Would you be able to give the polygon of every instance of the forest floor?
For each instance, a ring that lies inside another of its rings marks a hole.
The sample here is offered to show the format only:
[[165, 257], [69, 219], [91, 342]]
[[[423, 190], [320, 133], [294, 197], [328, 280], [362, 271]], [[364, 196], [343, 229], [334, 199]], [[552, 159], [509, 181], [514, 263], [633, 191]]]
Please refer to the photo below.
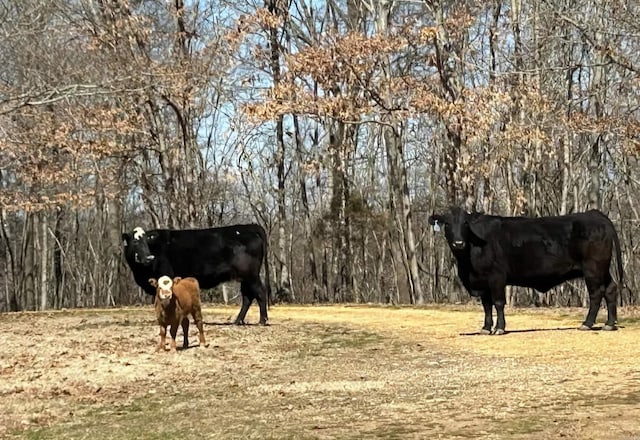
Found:
[[[189, 349], [173, 353], [155, 353], [158, 331], [151, 305], [135, 308], [0, 314], [0, 438], [57, 439], [253, 439], [361, 439], [365, 438], [522, 439], [640, 439], [640, 309], [620, 309], [621, 328], [618, 332], [577, 331], [586, 309], [507, 309], [507, 335], [486, 337], [477, 334], [483, 318], [480, 304], [461, 306], [402, 307], [366, 306], [272, 306], [269, 326], [230, 326], [239, 307], [206, 305], [203, 311], [209, 348], [197, 348], [197, 329], [192, 325]], [[247, 320], [257, 323], [257, 307], [253, 305]]]

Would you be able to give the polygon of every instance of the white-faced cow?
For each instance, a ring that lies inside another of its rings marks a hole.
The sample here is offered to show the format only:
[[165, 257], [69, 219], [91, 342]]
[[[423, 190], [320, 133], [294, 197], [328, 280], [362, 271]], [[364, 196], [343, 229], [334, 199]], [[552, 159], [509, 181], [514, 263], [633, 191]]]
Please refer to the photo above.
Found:
[[504, 306], [506, 301], [505, 285], [531, 287], [543, 293], [566, 280], [584, 277], [589, 294], [589, 310], [580, 329], [587, 330], [593, 328], [603, 296], [606, 302], [608, 315], [604, 330], [615, 330], [617, 322], [617, 288], [610, 273], [612, 253], [615, 244], [619, 279], [622, 284], [623, 274], [619, 240], [612, 222], [602, 213], [596, 210], [563, 216], [534, 218], [493, 216], [466, 212], [459, 208], [452, 208], [448, 214], [429, 216], [429, 224], [444, 226], [446, 239], [457, 263], [459, 277], [470, 295], [481, 298], [485, 315], [482, 333], [487, 334], [493, 332], [492, 306], [496, 308], [497, 320], [494, 334], [503, 334], [505, 330]]
[[[238, 280], [241, 285], [242, 303], [240, 311], [234, 323], [239, 325], [243, 324], [248, 310], [254, 298], [258, 303], [260, 311], [259, 324], [267, 325], [267, 301], [270, 294], [269, 270], [267, 260], [267, 237], [263, 228], [256, 224], [248, 224], [214, 228], [178, 230], [160, 229], [145, 231], [137, 226], [131, 234], [123, 233], [126, 260], [132, 271], [137, 284], [149, 295], [156, 295], [156, 288], [149, 283], [149, 279], [165, 275], [169, 277], [195, 277], [203, 289], [212, 288], [223, 282]], [[259, 274], [264, 260], [265, 266], [266, 289]]]
[[189, 320], [189, 315], [192, 316], [199, 331], [199, 337], [200, 347], [207, 347], [204, 331], [200, 299], [200, 289], [197, 280], [191, 277], [185, 278], [176, 277], [172, 279], [166, 276], [162, 276], [157, 280], [153, 278], [149, 279], [149, 283], [157, 289], [155, 304], [156, 317], [160, 328], [160, 340], [156, 351], [165, 351], [166, 330], [169, 325], [171, 338], [170, 347], [171, 352], [176, 352], [176, 338], [178, 327], [181, 324], [183, 331], [183, 349], [188, 348]]

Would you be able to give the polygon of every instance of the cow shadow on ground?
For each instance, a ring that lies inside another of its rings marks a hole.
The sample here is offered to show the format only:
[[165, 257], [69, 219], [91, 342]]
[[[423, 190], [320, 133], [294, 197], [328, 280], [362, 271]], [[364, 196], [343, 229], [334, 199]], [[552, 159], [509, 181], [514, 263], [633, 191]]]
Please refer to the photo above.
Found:
[[[524, 329], [506, 330], [504, 335], [513, 334], [523, 333], [544, 332], [567, 331], [573, 330], [582, 332], [586, 330], [579, 330], [578, 327], [556, 327], [552, 328], [546, 328]], [[487, 335], [478, 331], [473, 332], [458, 333], [461, 336], [485, 336]], [[602, 330], [603, 326], [594, 326], [590, 331], [597, 331]], [[619, 328], [623, 328], [622, 326], [618, 326]]]
[[207, 347], [200, 347], [200, 345], [196, 343], [197, 344], [191, 344], [187, 347], [178, 346], [176, 347], [176, 351], [178, 352], [195, 349], [196, 350], [201, 348], [204, 349], [205, 349], [212, 346], [210, 345]]
[[[258, 323], [248, 323], [237, 325], [232, 321], [222, 322], [209, 322], [203, 321], [204, 325], [211, 326], [224, 326], [243, 327], [247, 327], [262, 326]], [[273, 326], [270, 322], [267, 326]]]

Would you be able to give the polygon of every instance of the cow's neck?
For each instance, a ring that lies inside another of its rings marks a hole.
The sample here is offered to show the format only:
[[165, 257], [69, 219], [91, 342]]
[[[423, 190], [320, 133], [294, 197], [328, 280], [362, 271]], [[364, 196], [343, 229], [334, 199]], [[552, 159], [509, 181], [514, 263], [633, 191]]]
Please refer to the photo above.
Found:
[[162, 301], [157, 295], [156, 297], [156, 301], [160, 308], [162, 312], [163, 318], [165, 318], [166, 320], [167, 315], [171, 315], [175, 312], [177, 304], [175, 296], [173, 294], [169, 301], [166, 305], [162, 303]]
[[451, 249], [453, 254], [457, 261], [458, 274], [463, 282], [467, 281], [472, 268], [470, 257], [470, 247], [468, 244], [464, 249], [460, 250]]

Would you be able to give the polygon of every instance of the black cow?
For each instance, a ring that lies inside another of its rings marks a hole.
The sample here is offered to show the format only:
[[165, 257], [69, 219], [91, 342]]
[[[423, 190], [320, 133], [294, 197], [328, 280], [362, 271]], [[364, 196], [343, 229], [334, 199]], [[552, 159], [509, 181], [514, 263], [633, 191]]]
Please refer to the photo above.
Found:
[[623, 274], [619, 240], [612, 222], [602, 212], [595, 210], [563, 216], [534, 218], [489, 216], [477, 213], [468, 213], [459, 208], [451, 208], [450, 213], [443, 215], [433, 215], [428, 218], [431, 225], [443, 225], [448, 244], [457, 261], [458, 274], [464, 286], [472, 296], [480, 296], [485, 314], [482, 333], [490, 334], [493, 326], [492, 305], [496, 308], [497, 320], [494, 334], [503, 334], [505, 330], [504, 310], [506, 285], [529, 287], [544, 292], [567, 280], [583, 277], [589, 292], [589, 310], [580, 330], [587, 330], [593, 327], [603, 296], [606, 301], [608, 317], [603, 330], [617, 330], [617, 288], [610, 274], [613, 247], [615, 243], [619, 277], [622, 284]]
[[[223, 282], [234, 280], [240, 281], [241, 285], [242, 303], [240, 311], [234, 323], [239, 325], [244, 323], [245, 316], [253, 300], [257, 300], [260, 310], [260, 324], [267, 325], [267, 300], [270, 295], [270, 283], [267, 256], [267, 239], [265, 231], [259, 224], [247, 224], [205, 229], [174, 230], [160, 229], [145, 231], [141, 228], [135, 228], [131, 234], [123, 233], [126, 260], [132, 271], [137, 284], [149, 295], [155, 295], [156, 289], [147, 281], [151, 278], [167, 277], [196, 277], [202, 289], [212, 288]], [[266, 289], [260, 277], [260, 272], [263, 259], [265, 263]]]

